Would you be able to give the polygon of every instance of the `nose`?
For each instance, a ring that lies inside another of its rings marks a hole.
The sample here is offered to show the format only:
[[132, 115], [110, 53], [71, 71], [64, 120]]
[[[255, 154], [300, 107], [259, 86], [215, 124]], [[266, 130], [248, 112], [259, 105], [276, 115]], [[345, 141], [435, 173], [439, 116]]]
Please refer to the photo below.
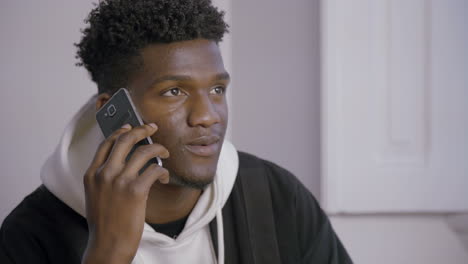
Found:
[[206, 128], [220, 122], [220, 115], [217, 111], [217, 107], [215, 102], [210, 99], [209, 95], [199, 95], [192, 99], [191, 107], [190, 112], [188, 118], [188, 122], [191, 127], [201, 126]]

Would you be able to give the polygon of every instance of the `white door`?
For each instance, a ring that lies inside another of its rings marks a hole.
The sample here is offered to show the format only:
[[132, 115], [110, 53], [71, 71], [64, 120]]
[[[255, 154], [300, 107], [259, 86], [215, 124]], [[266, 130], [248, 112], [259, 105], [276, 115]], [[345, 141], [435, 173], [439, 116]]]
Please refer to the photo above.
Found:
[[468, 210], [468, 0], [352, 0], [322, 0], [322, 67], [323, 71], [322, 82], [322, 121], [323, 161], [322, 190], [325, 209], [330, 212], [440, 212]]

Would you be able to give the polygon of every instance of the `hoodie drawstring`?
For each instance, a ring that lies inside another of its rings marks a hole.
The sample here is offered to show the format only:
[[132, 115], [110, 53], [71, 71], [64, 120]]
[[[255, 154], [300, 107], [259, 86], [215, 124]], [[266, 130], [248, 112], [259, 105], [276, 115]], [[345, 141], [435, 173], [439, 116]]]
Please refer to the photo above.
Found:
[[216, 216], [217, 228], [218, 249], [218, 264], [224, 264], [224, 242], [223, 223], [223, 218], [221, 209], [220, 208], [217, 212]]

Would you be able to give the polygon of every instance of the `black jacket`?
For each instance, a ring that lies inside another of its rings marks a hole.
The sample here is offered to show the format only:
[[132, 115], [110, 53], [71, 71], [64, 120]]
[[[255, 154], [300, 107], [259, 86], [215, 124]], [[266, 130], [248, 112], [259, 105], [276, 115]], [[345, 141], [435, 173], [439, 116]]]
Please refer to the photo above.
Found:
[[[260, 159], [247, 153], [239, 152], [239, 171], [231, 194], [222, 210], [223, 215], [225, 252], [225, 263], [318, 263], [353, 263], [332, 228], [328, 219], [310, 192], [289, 172], [271, 162]], [[4, 221], [0, 230], [0, 263], [80, 263], [82, 255], [86, 247], [88, 232], [86, 219], [77, 213], [48, 191], [46, 187], [41, 185], [18, 205]], [[210, 226], [213, 241], [216, 245], [216, 227], [214, 220]]]

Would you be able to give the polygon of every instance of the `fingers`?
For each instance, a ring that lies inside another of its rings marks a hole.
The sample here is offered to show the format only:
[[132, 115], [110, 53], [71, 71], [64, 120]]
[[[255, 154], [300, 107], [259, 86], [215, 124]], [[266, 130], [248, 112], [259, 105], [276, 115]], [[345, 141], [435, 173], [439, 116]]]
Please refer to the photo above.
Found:
[[140, 141], [154, 134], [157, 130], [157, 126], [153, 123], [150, 124], [139, 126], [119, 135], [115, 141], [114, 145], [111, 151], [108, 159], [105, 166], [114, 167], [118, 167], [123, 165], [127, 156], [135, 144]]
[[130, 160], [127, 162], [122, 174], [124, 176], [130, 177], [138, 175], [138, 173], [144, 166], [150, 160], [155, 157], [168, 158], [169, 156], [169, 151], [163, 146], [159, 144], [153, 143], [155, 144], [139, 146], [132, 154]]
[[151, 187], [157, 179], [158, 180], [162, 183], [165, 184], [169, 183], [169, 174], [168, 170], [156, 164], [151, 164], [151, 165], [147, 167], [145, 171], [134, 180], [134, 185], [135, 189], [140, 190], [142, 190], [148, 193]]
[[113, 186], [119, 189], [123, 189], [130, 187], [135, 193], [142, 192], [146, 192], [156, 180], [160, 178], [162, 182], [169, 183], [169, 174], [167, 170], [156, 164], [152, 164], [146, 168], [142, 174], [137, 177], [139, 172], [145, 165], [149, 161], [155, 157], [168, 158], [169, 154], [168, 150], [160, 144], [142, 145], [136, 148], [127, 162], [126, 159], [129, 153], [137, 143], [153, 134], [157, 131], [157, 126], [153, 124], [132, 128], [127, 124], [115, 132], [100, 144], [93, 160], [84, 178], [85, 187], [94, 186]]
[[[95, 172], [98, 168], [104, 164], [108, 157], [117, 138], [121, 135], [126, 132], [131, 128], [129, 125], [126, 125], [121, 128], [117, 130], [107, 138], [103, 141], [102, 141], [97, 150], [94, 157], [88, 170], [91, 172]], [[93, 174], [95, 173], [91, 173], [89, 174]]]

